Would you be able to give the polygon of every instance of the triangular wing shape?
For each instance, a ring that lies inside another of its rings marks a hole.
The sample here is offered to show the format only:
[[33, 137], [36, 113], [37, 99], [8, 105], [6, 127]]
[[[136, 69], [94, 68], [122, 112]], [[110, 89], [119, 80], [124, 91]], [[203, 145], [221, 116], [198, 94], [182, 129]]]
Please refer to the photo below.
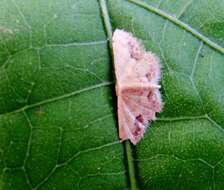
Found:
[[123, 140], [130, 139], [133, 144], [137, 144], [142, 137], [149, 122], [150, 121], [155, 120], [155, 116], [156, 112], [160, 112], [162, 109], [162, 103], [159, 90], [160, 68], [159, 61], [157, 57], [150, 52], [146, 52], [140, 42], [129, 33], [122, 30], [115, 30], [113, 37], [113, 48], [115, 69], [116, 79], [116, 91], [118, 99], [118, 109], [119, 137]]

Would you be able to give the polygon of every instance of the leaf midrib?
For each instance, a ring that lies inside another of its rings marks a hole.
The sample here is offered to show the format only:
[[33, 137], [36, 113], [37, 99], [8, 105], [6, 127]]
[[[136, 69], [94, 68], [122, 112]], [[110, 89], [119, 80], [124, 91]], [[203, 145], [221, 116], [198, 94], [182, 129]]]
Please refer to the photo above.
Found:
[[[129, 140], [125, 140], [124, 143], [127, 165], [129, 181], [130, 184], [127, 185], [129, 185], [131, 190], [137, 190], [137, 183], [135, 169], [132, 153], [132, 150], [131, 145]], [[99, 3], [102, 14], [102, 18], [106, 32], [107, 35], [109, 40], [110, 55], [112, 56], [113, 55], [112, 44], [112, 33], [113, 33], [109, 15], [107, 6], [105, 0], [99, 0]], [[113, 58], [110, 59], [113, 60]]]

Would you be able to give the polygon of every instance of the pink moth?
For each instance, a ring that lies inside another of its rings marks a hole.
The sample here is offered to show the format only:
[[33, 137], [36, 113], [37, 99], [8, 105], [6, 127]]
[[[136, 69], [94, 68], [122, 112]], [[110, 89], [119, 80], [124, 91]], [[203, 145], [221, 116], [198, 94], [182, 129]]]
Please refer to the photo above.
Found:
[[159, 83], [160, 77], [160, 70], [159, 59], [155, 55], [150, 52], [146, 52], [141, 44], [132, 34], [120, 29], [116, 29], [113, 35], [112, 43], [113, 47], [114, 60], [116, 79], [116, 92], [118, 100], [118, 113], [119, 135], [120, 139], [123, 140], [129, 139], [133, 144], [137, 144], [143, 136], [148, 125], [150, 121], [156, 120], [155, 112], [161, 112], [162, 108], [162, 103], [160, 93], [159, 91], [160, 87]]

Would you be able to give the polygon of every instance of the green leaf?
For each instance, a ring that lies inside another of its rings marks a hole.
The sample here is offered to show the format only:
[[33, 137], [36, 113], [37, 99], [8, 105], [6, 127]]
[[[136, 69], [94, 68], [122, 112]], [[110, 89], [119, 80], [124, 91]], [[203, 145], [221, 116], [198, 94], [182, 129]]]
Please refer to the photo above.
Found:
[[160, 1], [156, 0], [143, 0], [147, 3], [162, 10], [184, 22], [193, 27], [199, 31], [204, 35], [208, 37], [215, 42], [223, 46], [224, 44], [224, 29], [223, 31], [224, 26], [223, 22], [224, 16], [223, 12], [224, 10], [224, 4], [222, 0], [216, 0], [212, 1], [206, 0], [196, 0], [198, 1], [190, 0], [185, 0], [173, 1], [171, 4], [169, 1], [165, 0]]
[[[223, 25], [224, 9], [222, 0], [189, 1], [121, 0], [108, 0], [106, 5], [104, 0], [0, 0], [0, 80], [0, 189], [6, 190], [47, 189], [123, 189], [127, 188], [136, 189], [135, 181], [140, 189], [172, 190], [179, 189], [189, 190], [194, 189], [201, 190], [212, 189], [221, 190], [224, 184], [224, 129], [224, 94], [224, 48]], [[162, 88], [162, 96], [165, 104], [163, 111], [147, 132], [144, 139], [135, 147], [130, 147], [130, 143], [120, 143], [117, 134], [116, 111], [116, 101], [113, 78], [113, 69], [111, 53], [111, 28], [122, 28], [133, 33], [144, 42], [146, 49], [158, 54], [163, 65]]]

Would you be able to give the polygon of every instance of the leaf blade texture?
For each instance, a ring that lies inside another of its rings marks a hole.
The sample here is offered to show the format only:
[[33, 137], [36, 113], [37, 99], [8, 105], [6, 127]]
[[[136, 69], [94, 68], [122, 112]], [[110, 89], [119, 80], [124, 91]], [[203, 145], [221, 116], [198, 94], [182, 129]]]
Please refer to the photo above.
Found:
[[[114, 93], [111, 57], [108, 47], [108, 38], [106, 34], [100, 8], [98, 1], [93, 0], [37, 1], [32, 0], [14, 1], [0, 0], [0, 25], [0, 169], [0, 188], [6, 190], [15, 189], [86, 189], [124, 189], [130, 187], [128, 180], [129, 174], [125, 163], [126, 158], [123, 145], [118, 142]], [[133, 158], [136, 169], [134, 175], [140, 189], [202, 189], [223, 189], [223, 156], [224, 150], [223, 125], [224, 101], [223, 96], [224, 68], [222, 19], [224, 15], [222, 0], [208, 1], [193, 1], [185, 10], [184, 5], [175, 0], [173, 4], [166, 1], [161, 1], [161, 8], [156, 1], [124, 0], [107, 0], [107, 7], [113, 29], [122, 28], [133, 33], [137, 37], [143, 41], [145, 47], [158, 54], [163, 65], [162, 94], [165, 104], [164, 111], [160, 116], [160, 121], [153, 123], [150, 130], [133, 152]], [[175, 18], [174, 11], [183, 9], [181, 18]], [[213, 7], [214, 18], [212, 16], [209, 7]], [[206, 8], [198, 8], [201, 3]], [[187, 30], [181, 23], [187, 24]], [[197, 15], [192, 20], [190, 15]], [[195, 35], [194, 30], [201, 35]]]

